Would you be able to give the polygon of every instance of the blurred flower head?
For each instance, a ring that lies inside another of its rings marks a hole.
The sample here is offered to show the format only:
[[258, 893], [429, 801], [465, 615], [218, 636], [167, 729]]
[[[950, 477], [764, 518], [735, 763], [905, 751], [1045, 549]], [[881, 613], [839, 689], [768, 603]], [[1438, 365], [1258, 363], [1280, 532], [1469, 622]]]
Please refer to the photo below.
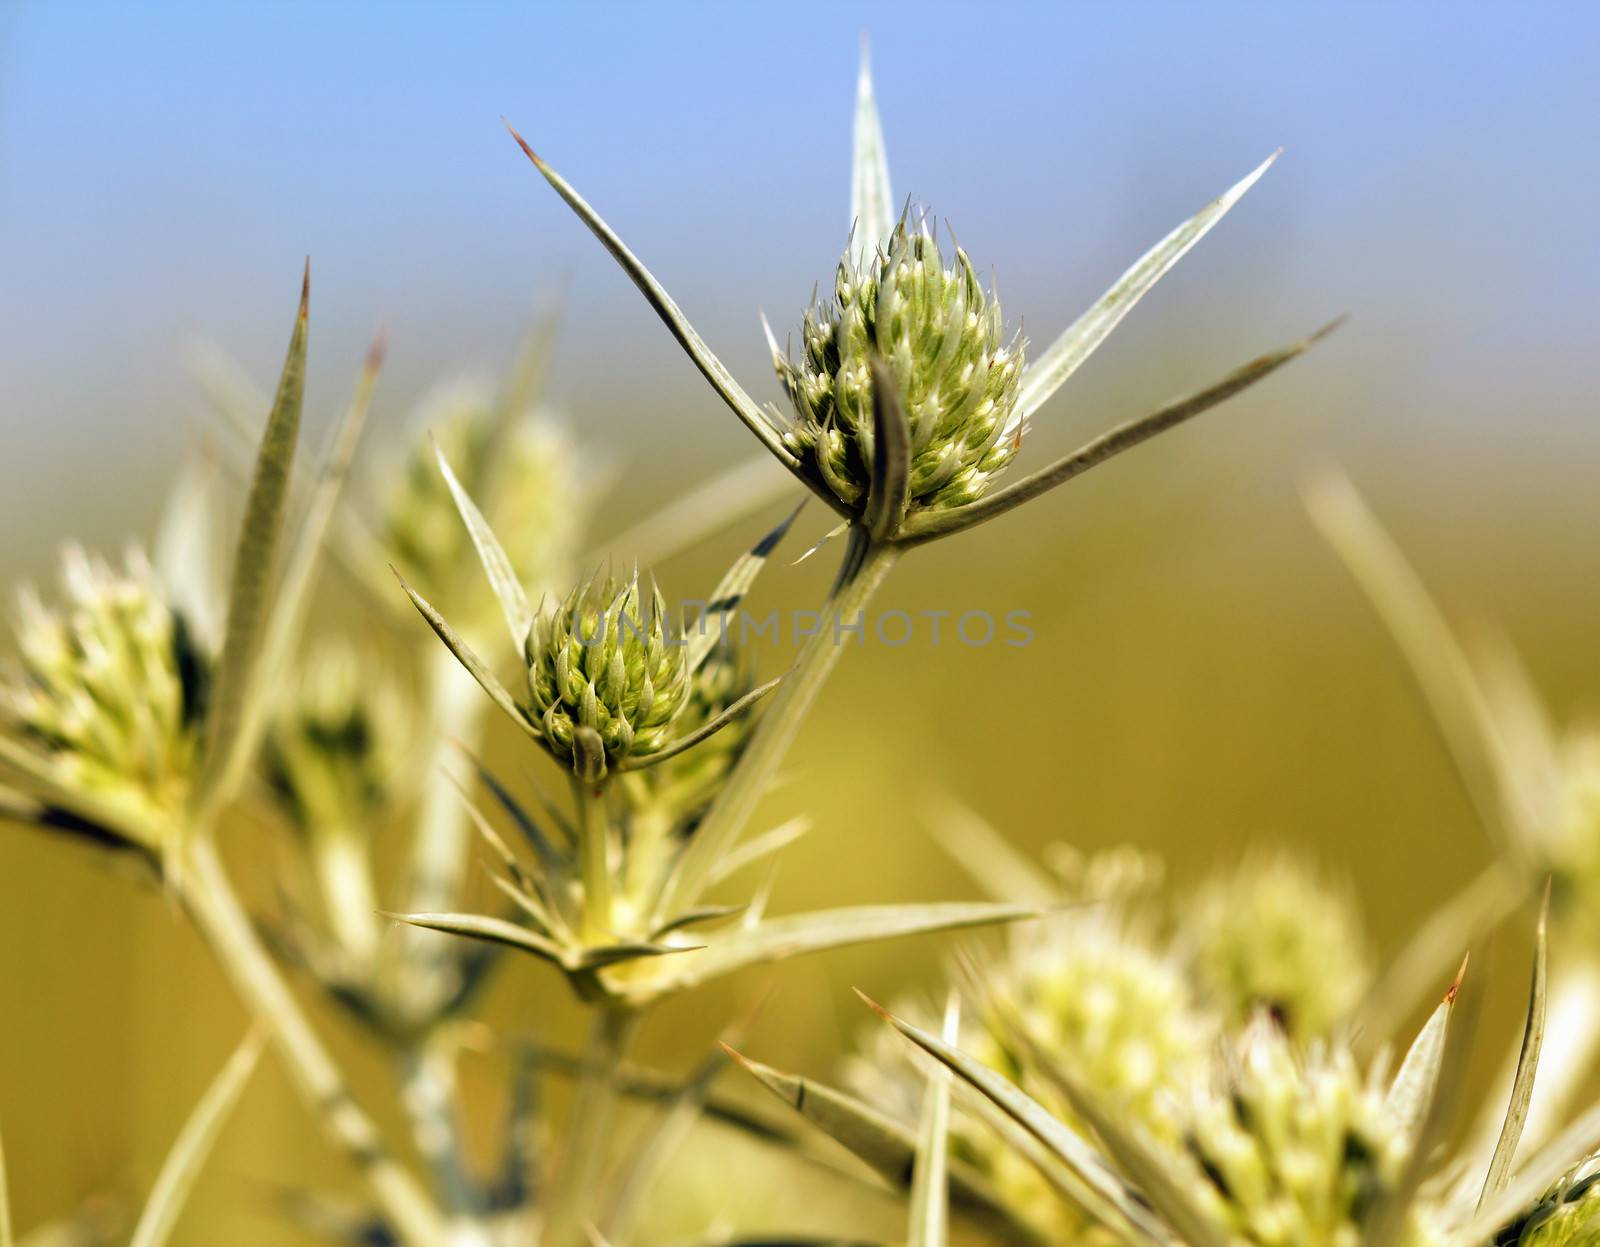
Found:
[[392, 798], [396, 780], [411, 743], [413, 710], [403, 690], [395, 683], [388, 667], [348, 641], [324, 641], [311, 651], [300, 666], [295, 684], [279, 707], [266, 736], [263, 763], [269, 785], [297, 827], [312, 834], [365, 833]]
[[558, 584], [566, 578], [586, 516], [586, 481], [570, 440], [558, 429], [529, 412], [503, 413], [491, 387], [464, 380], [437, 389], [423, 402], [418, 418], [419, 432], [394, 470], [383, 503], [382, 542], [404, 574], [434, 600], [449, 603], [460, 618], [492, 617], [494, 605], [480, 575], [454, 501], [440, 473], [432, 439], [486, 515], [523, 584], [539, 587]]
[[1241, 1025], [1258, 1009], [1266, 1009], [1296, 1040], [1326, 1035], [1356, 1006], [1371, 980], [1371, 959], [1361, 918], [1352, 895], [1321, 880], [1308, 863], [1286, 853], [1254, 857], [1209, 879], [1187, 903], [1179, 943], [1193, 970], [1200, 995], [1232, 1025]]
[[[1201, 1202], [1238, 1242], [1269, 1247], [1354, 1247], [1364, 1241], [1369, 1219], [1389, 1192], [1395, 1190], [1412, 1143], [1411, 1133], [1389, 1109], [1382, 1080], [1362, 1073], [1347, 1049], [1318, 1041], [1300, 1053], [1276, 1021], [1261, 1013], [1249, 1024], [1212, 1079], [1192, 1083], [1183, 1108], [1183, 1148], [1193, 1163], [1193, 1184]], [[1426, 1208], [1410, 1211], [1400, 1243], [1412, 1247], [1439, 1241]]]
[[210, 666], [181, 617], [169, 604], [147, 558], [137, 550], [130, 551], [121, 570], [73, 545], [63, 553], [62, 602], [48, 607], [31, 586], [22, 591], [17, 629], [19, 664], [0, 687], [0, 707], [8, 734], [29, 751], [54, 785], [90, 800], [114, 825], [99, 828], [153, 850], [159, 848], [175, 813], [182, 808], [196, 764]]

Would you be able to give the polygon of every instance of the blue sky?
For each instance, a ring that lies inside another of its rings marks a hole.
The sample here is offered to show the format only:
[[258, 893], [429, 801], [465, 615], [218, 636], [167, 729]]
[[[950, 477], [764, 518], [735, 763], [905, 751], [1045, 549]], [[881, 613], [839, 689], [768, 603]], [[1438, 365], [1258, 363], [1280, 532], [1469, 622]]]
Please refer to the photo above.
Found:
[[[665, 280], [736, 369], [762, 377], [755, 309], [792, 319], [843, 243], [851, 91], [859, 32], [870, 31], [896, 186], [945, 216], [1037, 340], [1047, 339], [1146, 245], [1281, 144], [1287, 157], [1165, 289], [1099, 373], [1084, 374], [1086, 406], [1148, 376], [1157, 396], [1345, 310], [1354, 314], [1341, 366], [1361, 407], [1377, 392], [1422, 420], [1487, 422], [1506, 404], [1536, 405], [1558, 437], [1583, 416], [1593, 384], [1600, 250], [1593, 245], [1600, 12], [1588, 6], [1129, 4], [988, 5], [58, 4], [14, 0], [0, 20], [0, 455], [40, 465], [0, 506], [8, 525], [33, 506], [50, 532], [72, 519], [57, 482], [70, 472], [144, 515], [195, 415], [179, 353], [195, 334], [215, 339], [263, 375], [279, 355], [303, 255], [315, 265], [313, 394], [334, 405], [371, 327], [385, 320], [395, 334], [390, 396], [398, 409], [432, 376], [504, 356], [539, 290], [565, 284], [569, 327], [558, 390], [608, 437], [623, 429], [646, 451], [724, 443], [725, 426], [681, 420], [704, 399], [622, 277], [518, 155], [498, 123], [504, 113], [604, 211]], [[1149, 348], [1176, 335], [1182, 346], [1151, 363]]]

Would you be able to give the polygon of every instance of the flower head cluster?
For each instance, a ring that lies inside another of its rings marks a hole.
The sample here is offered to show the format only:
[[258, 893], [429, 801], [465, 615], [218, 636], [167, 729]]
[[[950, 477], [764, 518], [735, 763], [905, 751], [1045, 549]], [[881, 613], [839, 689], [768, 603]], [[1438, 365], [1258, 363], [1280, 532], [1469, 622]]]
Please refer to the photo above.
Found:
[[[1195, 1084], [1183, 1108], [1183, 1148], [1194, 1163], [1193, 1184], [1201, 1204], [1240, 1242], [1265, 1247], [1358, 1247], [1381, 1200], [1396, 1187], [1412, 1144], [1410, 1133], [1389, 1109], [1381, 1081], [1361, 1073], [1347, 1050], [1316, 1042], [1301, 1055], [1278, 1024], [1263, 1013], [1250, 1024], [1212, 1082]], [[1400, 1243], [1413, 1247], [1436, 1242], [1435, 1231], [1425, 1208], [1410, 1212]]]
[[[647, 602], [636, 575], [629, 582], [591, 581], [574, 590], [562, 604], [546, 607], [536, 615], [525, 644], [531, 723], [550, 752], [579, 771], [599, 773], [624, 758], [648, 756], [666, 746], [675, 720], [691, 700], [691, 676], [685, 647], [667, 633], [666, 607], [659, 590], [652, 589]], [[589, 740], [602, 756], [591, 756]]]
[[1017, 453], [1022, 429], [1017, 403], [1023, 361], [1021, 337], [1006, 339], [998, 299], [985, 291], [966, 253], [957, 246], [951, 267], [924, 220], [912, 228], [903, 216], [884, 246], [859, 265], [848, 250], [837, 268], [832, 301], [808, 309], [802, 329], [803, 351], [797, 364], [774, 353], [778, 375], [794, 406], [795, 418], [785, 432], [786, 445], [816, 478], [848, 507], [862, 507], [872, 479], [874, 411], [873, 358], [881, 358], [895, 382], [911, 435], [908, 509], [950, 508], [977, 500]]
[[541, 587], [564, 579], [584, 520], [582, 476], [571, 444], [555, 428], [520, 413], [508, 424], [489, 388], [466, 382], [439, 389], [424, 405], [419, 422], [437, 444], [437, 451], [426, 435], [414, 439], [385, 499], [382, 531], [385, 546], [409, 578], [436, 600], [465, 601], [474, 593], [484, 615], [493, 611], [493, 603], [480, 586], [468, 537], [457, 517], [456, 505], [437, 465], [442, 452], [467, 490], [481, 503], [522, 583]]
[[279, 710], [266, 736], [263, 761], [268, 783], [297, 826], [313, 834], [364, 831], [389, 803], [410, 742], [411, 710], [408, 701], [383, 667], [363, 657], [362, 651], [347, 643], [327, 642], [312, 651], [301, 667], [298, 682]]
[[1370, 982], [1371, 960], [1360, 915], [1350, 894], [1328, 887], [1302, 860], [1282, 854], [1250, 860], [1204, 884], [1187, 907], [1179, 940], [1203, 997], [1232, 1025], [1242, 1024], [1258, 1009], [1265, 1009], [1297, 1040], [1329, 1034], [1357, 1003]]
[[196, 763], [210, 662], [197, 648], [181, 616], [169, 606], [149, 563], [139, 551], [129, 552], [122, 570], [70, 546], [63, 560], [64, 603], [49, 609], [31, 588], [22, 594], [18, 633], [20, 670], [0, 686], [0, 708], [10, 728], [38, 753], [56, 783], [127, 819], [111, 831], [155, 847], [167, 815], [182, 807]]

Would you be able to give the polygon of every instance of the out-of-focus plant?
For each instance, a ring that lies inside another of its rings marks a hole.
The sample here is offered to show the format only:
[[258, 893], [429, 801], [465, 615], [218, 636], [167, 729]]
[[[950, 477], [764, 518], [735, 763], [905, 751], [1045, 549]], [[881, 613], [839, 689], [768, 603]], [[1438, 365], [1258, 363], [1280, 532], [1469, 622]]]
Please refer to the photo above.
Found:
[[[1600, 738], [1581, 723], [1562, 730], [1553, 723], [1507, 641], [1490, 640], [1476, 657], [1459, 642], [1419, 578], [1352, 485], [1342, 476], [1326, 472], [1306, 492], [1312, 518], [1369, 597], [1410, 665], [1495, 852], [1491, 864], [1419, 928], [1372, 993], [1366, 1020], [1380, 1030], [1416, 999], [1417, 985], [1443, 959], [1445, 947], [1505, 918], [1548, 883], [1559, 968], [1551, 986], [1552, 1042], [1545, 1053], [1541, 1109], [1529, 1127], [1530, 1138], [1541, 1138], [1592, 1073], [1600, 1050], [1600, 944], [1594, 919], [1600, 899]], [[1494, 1123], [1480, 1123], [1480, 1151], [1488, 1146]]]

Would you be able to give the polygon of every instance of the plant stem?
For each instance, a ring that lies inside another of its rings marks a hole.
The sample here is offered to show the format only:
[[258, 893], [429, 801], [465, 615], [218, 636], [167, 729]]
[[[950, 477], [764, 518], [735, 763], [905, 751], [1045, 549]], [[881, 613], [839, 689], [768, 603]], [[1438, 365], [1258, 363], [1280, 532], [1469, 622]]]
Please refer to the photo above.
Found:
[[372, 865], [364, 839], [358, 832], [341, 828], [330, 828], [319, 833], [311, 856], [328, 922], [335, 937], [351, 957], [365, 970], [372, 966], [379, 950], [382, 934], [378, 916], [381, 908], [373, 888]]
[[696, 902], [714, 865], [733, 846], [767, 788], [774, 773], [843, 650], [837, 627], [862, 611], [898, 559], [901, 549], [895, 544], [871, 542], [860, 528], [852, 528], [845, 558], [845, 572], [831, 598], [825, 619], [808, 641], [790, 672], [770, 699], [739, 762], [696, 832], [656, 907], [658, 922]]
[[572, 783], [577, 816], [577, 829], [583, 899], [582, 934], [586, 940], [597, 942], [611, 937], [613, 912], [609, 849], [610, 829], [605, 785], [588, 782], [574, 775]]
[[355, 1161], [381, 1211], [408, 1247], [435, 1247], [445, 1241], [445, 1223], [413, 1176], [388, 1154], [376, 1126], [354, 1100], [342, 1076], [264, 947], [235, 893], [211, 838], [201, 835], [190, 840], [179, 879], [180, 895], [199, 930], [252, 1013], [269, 1031], [300, 1093], [335, 1145]]
[[618, 1075], [640, 1015], [635, 1009], [601, 1006], [596, 1012], [580, 1076], [569, 1113], [567, 1139], [549, 1228], [544, 1238], [545, 1247], [570, 1247], [584, 1242], [582, 1227], [595, 1213], [594, 1198], [603, 1173], [618, 1097]]

